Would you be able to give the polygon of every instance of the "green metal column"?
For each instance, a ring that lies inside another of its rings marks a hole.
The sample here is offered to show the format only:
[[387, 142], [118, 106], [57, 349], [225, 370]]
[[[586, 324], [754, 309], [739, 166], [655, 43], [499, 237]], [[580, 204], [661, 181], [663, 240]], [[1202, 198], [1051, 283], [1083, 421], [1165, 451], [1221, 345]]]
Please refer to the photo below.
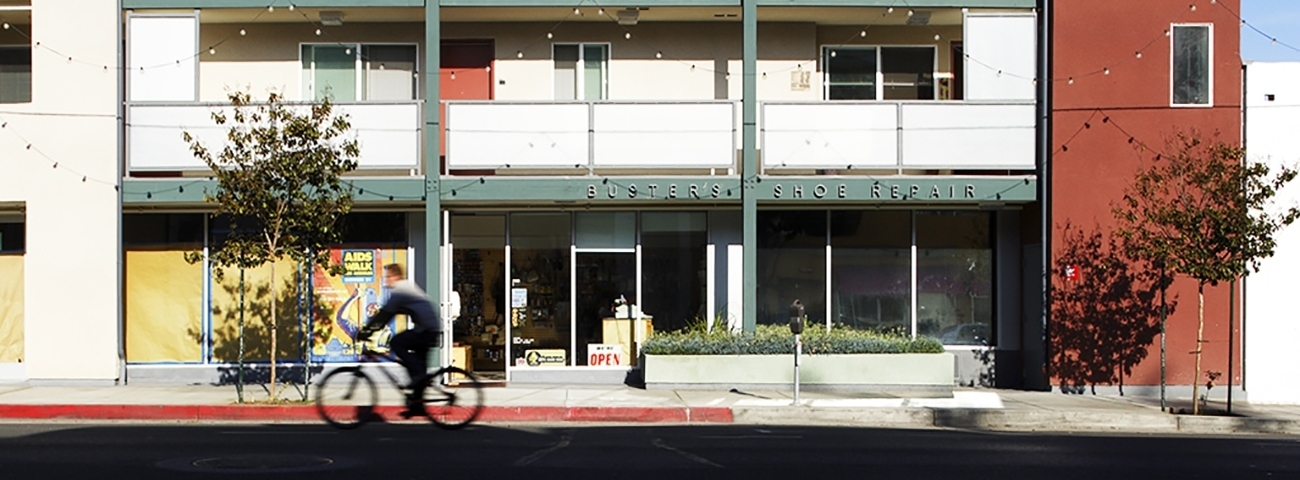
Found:
[[742, 157], [742, 174], [743, 183], [742, 194], [743, 226], [743, 312], [742, 325], [745, 332], [755, 332], [757, 313], [757, 231], [757, 197], [755, 189], [759, 180], [758, 176], [756, 111], [757, 13], [758, 0], [742, 0], [743, 42]]
[[[427, 0], [425, 15], [425, 74], [420, 77], [425, 80], [424, 130], [425, 218], [425, 253], [426, 290], [435, 304], [441, 303], [440, 251], [442, 236], [439, 178], [441, 172], [440, 145], [440, 10], [438, 0]], [[431, 353], [431, 365], [441, 363], [441, 351], [435, 348]]]

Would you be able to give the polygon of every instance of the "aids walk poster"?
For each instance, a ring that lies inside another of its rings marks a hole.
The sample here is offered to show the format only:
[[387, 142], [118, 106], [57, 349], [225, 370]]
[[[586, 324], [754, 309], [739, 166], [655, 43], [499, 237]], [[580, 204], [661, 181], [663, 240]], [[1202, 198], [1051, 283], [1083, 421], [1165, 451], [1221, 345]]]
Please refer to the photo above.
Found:
[[[327, 316], [316, 318], [311, 353], [311, 362], [354, 362], [358, 360], [358, 352], [355, 342], [356, 335], [368, 318], [380, 309], [391, 293], [383, 282], [382, 270], [384, 265], [396, 263], [408, 271], [408, 251], [404, 248], [340, 248], [331, 250], [331, 264], [343, 265], [343, 274], [336, 276], [317, 266], [313, 275], [314, 294]], [[392, 336], [407, 329], [407, 317], [398, 316], [371, 338], [382, 349], [386, 349]]]

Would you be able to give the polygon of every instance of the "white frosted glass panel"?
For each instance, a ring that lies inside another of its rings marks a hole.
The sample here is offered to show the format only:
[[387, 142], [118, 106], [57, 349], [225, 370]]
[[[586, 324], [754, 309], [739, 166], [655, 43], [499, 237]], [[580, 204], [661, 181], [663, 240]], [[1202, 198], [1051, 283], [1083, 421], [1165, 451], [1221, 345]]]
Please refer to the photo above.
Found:
[[817, 104], [763, 104], [763, 163], [766, 168], [837, 168], [892, 167], [897, 166], [897, 104], [885, 104], [828, 102]]
[[1034, 14], [967, 14], [964, 19], [963, 48], [969, 58], [965, 60], [964, 78], [965, 100], [1034, 100], [1036, 87], [1031, 80], [1037, 75], [1036, 18]]
[[198, 15], [142, 16], [133, 15], [128, 18], [127, 65], [129, 86], [128, 101], [197, 101], [197, 85]]
[[[189, 105], [131, 105], [128, 109], [127, 147], [128, 151], [128, 168], [134, 170], [207, 170], [207, 166], [194, 157], [182, 137], [183, 132], [189, 132], [212, 151], [217, 152], [224, 148], [229, 126], [216, 126], [209, 115], [218, 109], [232, 112], [230, 108], [215, 104], [193, 104]], [[420, 157], [420, 105], [415, 103], [335, 104], [335, 114], [347, 114], [353, 129], [347, 137], [357, 139], [361, 152], [358, 162], [360, 169], [393, 168], [418, 168]], [[294, 108], [299, 114], [307, 113], [309, 106], [297, 104]]]
[[1035, 167], [1034, 149], [1035, 145], [1034, 105], [1030, 103], [1011, 105], [941, 104], [902, 104], [903, 157], [904, 166], [938, 168], [982, 168], [1031, 169]]
[[468, 168], [537, 167], [571, 168], [588, 165], [588, 106], [584, 104], [449, 103], [447, 105], [447, 164], [452, 169]]
[[733, 164], [735, 149], [733, 131], [734, 105], [730, 103], [628, 104], [600, 103], [594, 105], [594, 143], [595, 163], [597, 167], [727, 167]]

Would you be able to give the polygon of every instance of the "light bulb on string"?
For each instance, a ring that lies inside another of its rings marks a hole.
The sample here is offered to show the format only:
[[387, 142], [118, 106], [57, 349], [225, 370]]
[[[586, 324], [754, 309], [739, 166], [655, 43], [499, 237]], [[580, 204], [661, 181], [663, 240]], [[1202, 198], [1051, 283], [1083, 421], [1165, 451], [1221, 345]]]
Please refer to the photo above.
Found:
[[603, 8], [599, 8], [601, 9], [598, 9], [598, 15], [605, 15], [605, 12]]
[[553, 39], [553, 34], [552, 32], [548, 32], [546, 35], [547, 39]]
[[290, 3], [288, 7], [288, 10], [292, 12], [293, 11], [295, 11], [295, 5], [291, 3]]
[[691, 66], [690, 64], [690, 71], [693, 72], [695, 71], [696, 67], [693, 63]]
[[939, 34], [935, 34], [934, 36], [934, 40], [936, 41], [940, 41], [941, 40], [941, 36]]
[[1272, 38], [1271, 40], [1271, 44], [1275, 45], [1279, 42], [1278, 41], [1276, 38]]
[[10, 24], [6, 22], [4, 23], [3, 24], [3, 29], [7, 30], [10, 29]]
[[241, 29], [239, 32], [240, 36], [246, 36], [246, 31], [245, 29]]
[[454, 71], [453, 70], [450, 74], [450, 78], [451, 80], [455, 80], [456, 79], [456, 75]]
[[1170, 36], [1170, 30], [1166, 29], [1165, 31], [1164, 29], [1164, 34], [1166, 37]]
[[345, 54], [350, 55], [352, 54], [352, 50], [351, 48], [347, 48], [346, 50], [345, 48]]
[[626, 32], [628, 33], [625, 33], [625, 39], [629, 40], [632, 38], [632, 34], [630, 32]]
[[322, 32], [319, 28], [315, 30], [315, 34], [316, 36], [320, 36]]
[[1074, 83], [1074, 79], [1073, 77], [1069, 77], [1068, 82], [1069, 85], [1073, 85]]
[[910, 17], [914, 16], [914, 10], [910, 9], [908, 11], [908, 16]]
[[830, 52], [830, 56], [834, 58], [835, 57], [837, 56], [837, 52], [833, 50]]
[[767, 73], [765, 72], [763, 72], [761, 76], [762, 79], [767, 79]]
[[1190, 10], [1192, 11], [1196, 11], [1197, 9], [1196, 5], [1195, 4], [1191, 4], [1190, 6]]
[[268, 8], [268, 12], [274, 12], [275, 9], [273, 5], [269, 5]]
[[1139, 51], [1135, 53], [1135, 57], [1138, 59], [1140, 59], [1144, 56], [1143, 55], [1141, 51]]
[[522, 58], [524, 57], [524, 53], [520, 50], [521, 51], [517, 51], [517, 58], [523, 59]]
[[662, 51], [658, 51], [657, 53], [656, 51], [656, 57], [657, 59], [661, 59], [663, 56]]
[[867, 32], [866, 30], [862, 30], [860, 33], [861, 38], [862, 37], [866, 37], [867, 36]]
[[891, 6], [887, 8], [886, 13], [888, 14], [892, 14], [894, 11], [894, 7]]
[[576, 15], [581, 15], [581, 13], [580, 9], [575, 7], [573, 11], [573, 14]]
[[725, 80], [730, 80], [731, 76], [728, 72], [724, 77]]
[[1109, 68], [1104, 68], [1103, 70], [1103, 74], [1105, 75], [1109, 75], [1110, 73], [1110, 72]]
[[211, 55], [215, 55], [216, 53], [216, 52], [215, 48], [211, 47], [210, 47], [208, 51], [209, 54]]

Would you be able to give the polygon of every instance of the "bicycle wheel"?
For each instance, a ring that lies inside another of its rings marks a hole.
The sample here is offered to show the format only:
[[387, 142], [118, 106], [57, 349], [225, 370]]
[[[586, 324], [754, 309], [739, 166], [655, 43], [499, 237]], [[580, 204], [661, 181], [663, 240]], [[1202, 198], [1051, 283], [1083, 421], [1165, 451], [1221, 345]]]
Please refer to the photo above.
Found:
[[[447, 366], [430, 375], [423, 387], [422, 397], [427, 416], [434, 423], [443, 429], [456, 430], [463, 428], [478, 418], [484, 408], [484, 398], [481, 384], [473, 374], [454, 366]], [[448, 384], [443, 384], [444, 379]]]
[[378, 400], [378, 391], [373, 381], [358, 367], [346, 367], [334, 370], [324, 377], [317, 388], [315, 401], [318, 413], [331, 426], [342, 429], [354, 429], [369, 421], [374, 414], [374, 407]]

